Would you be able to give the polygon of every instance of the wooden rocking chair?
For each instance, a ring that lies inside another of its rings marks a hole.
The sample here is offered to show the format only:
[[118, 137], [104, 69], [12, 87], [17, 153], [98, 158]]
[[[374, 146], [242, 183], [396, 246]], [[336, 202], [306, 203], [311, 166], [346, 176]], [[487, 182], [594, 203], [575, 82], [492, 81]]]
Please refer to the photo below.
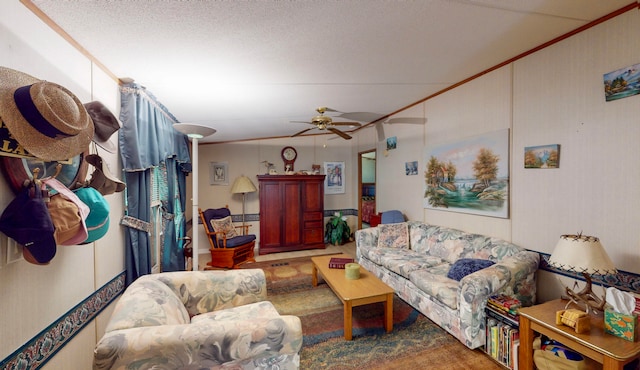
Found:
[[234, 226], [231, 221], [230, 212], [228, 207], [215, 209], [199, 210], [200, 218], [210, 243], [211, 262], [206, 265], [219, 268], [236, 268], [240, 265], [247, 262], [255, 262], [254, 253], [256, 235], [247, 234], [249, 225], [245, 225], [243, 232], [239, 235], [231, 236], [238, 233], [234, 229], [242, 229], [244, 226]]

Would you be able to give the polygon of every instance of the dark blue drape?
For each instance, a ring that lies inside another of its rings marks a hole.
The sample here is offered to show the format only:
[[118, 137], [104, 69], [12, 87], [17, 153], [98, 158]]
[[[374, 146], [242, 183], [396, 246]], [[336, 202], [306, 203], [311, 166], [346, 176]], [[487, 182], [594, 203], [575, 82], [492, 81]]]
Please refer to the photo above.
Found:
[[[179, 238], [185, 235], [186, 224], [183, 215], [186, 202], [186, 173], [191, 170], [188, 142], [186, 135], [180, 133], [171, 127], [177, 120], [157, 99], [142, 86], [132, 83], [120, 87], [121, 97], [121, 106], [120, 119], [123, 127], [119, 130], [119, 144], [127, 186], [126, 213], [129, 218], [144, 223], [152, 223], [150, 206], [151, 184], [151, 169], [157, 167], [164, 161], [167, 169], [167, 199], [162, 199], [164, 223], [161, 267], [163, 271], [184, 270], [184, 256], [182, 252], [183, 241]], [[150, 242], [148, 231], [142, 228], [132, 227], [129, 222], [126, 233], [126, 280], [127, 286], [139, 276], [151, 273]]]

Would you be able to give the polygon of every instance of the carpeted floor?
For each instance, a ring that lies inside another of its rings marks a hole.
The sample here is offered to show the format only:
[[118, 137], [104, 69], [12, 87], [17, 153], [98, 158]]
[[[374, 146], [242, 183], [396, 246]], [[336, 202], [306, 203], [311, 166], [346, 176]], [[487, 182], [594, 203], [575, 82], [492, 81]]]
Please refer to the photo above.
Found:
[[321, 279], [318, 287], [313, 288], [311, 284], [311, 274], [312, 268], [310, 257], [299, 258], [275, 261], [259, 262], [246, 267], [263, 269], [267, 277], [268, 296], [281, 314], [290, 314], [300, 317], [304, 335], [303, 348], [301, 352], [301, 369], [409, 369], [413, 368], [436, 369], [501, 369], [503, 368], [479, 350], [472, 351], [396, 296], [394, 300], [394, 327], [392, 333], [386, 333], [383, 328], [383, 305], [379, 303], [353, 308], [353, 341], [345, 341], [343, 335], [343, 310], [341, 302]]

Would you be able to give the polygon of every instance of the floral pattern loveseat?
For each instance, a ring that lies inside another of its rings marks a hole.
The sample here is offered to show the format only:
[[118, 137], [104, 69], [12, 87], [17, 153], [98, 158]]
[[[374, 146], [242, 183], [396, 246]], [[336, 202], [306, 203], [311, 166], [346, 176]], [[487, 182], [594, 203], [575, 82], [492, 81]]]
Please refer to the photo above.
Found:
[[263, 269], [245, 269], [244, 270], [171, 272], [142, 276], [132, 283], [119, 299], [102, 338], [95, 347], [93, 369], [98, 370], [111, 369], [298, 369], [302, 337], [301, 321], [295, 316], [280, 316], [270, 302], [266, 301], [266, 282]]
[[[525, 306], [535, 304], [536, 292], [535, 274], [538, 268], [539, 255], [508, 242], [495, 238], [415, 221], [394, 224], [384, 224], [356, 231], [356, 250], [358, 261], [363, 267], [372, 272], [395, 290], [396, 294], [450, 333], [471, 349], [485, 345], [485, 315], [484, 310], [488, 298], [493, 295], [504, 294], [518, 298]], [[467, 269], [479, 263], [483, 268]]]

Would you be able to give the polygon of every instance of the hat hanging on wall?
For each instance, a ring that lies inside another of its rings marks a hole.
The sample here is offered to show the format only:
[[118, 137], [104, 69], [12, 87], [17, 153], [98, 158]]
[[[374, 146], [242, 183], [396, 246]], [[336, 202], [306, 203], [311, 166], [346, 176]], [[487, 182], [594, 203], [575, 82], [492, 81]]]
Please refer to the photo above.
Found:
[[87, 150], [94, 135], [94, 124], [86, 109], [75, 95], [67, 89], [55, 83], [37, 79], [25, 73], [4, 67], [0, 67], [0, 116], [14, 138], [30, 153], [37, 157], [46, 161], [65, 160], [73, 157]]
[[54, 236], [54, 227], [48, 210], [42, 197], [42, 192], [40, 188], [32, 185], [24, 187], [14, 200], [10, 202], [0, 217], [0, 230], [9, 237], [13, 239], [18, 243], [24, 246], [23, 255], [27, 261], [36, 264], [45, 264], [49, 263], [56, 253], [56, 242]]
[[110, 110], [104, 106], [100, 101], [93, 101], [92, 102], [86, 103], [84, 105], [94, 124], [95, 133], [93, 140], [96, 144], [111, 154], [116, 152], [116, 146], [114, 142], [110, 140], [111, 136], [121, 128], [120, 123]]
[[87, 244], [95, 241], [103, 237], [107, 232], [109, 228], [110, 222], [109, 214], [110, 210], [110, 206], [103, 196], [95, 189], [91, 187], [84, 187], [74, 190], [74, 192], [78, 198], [89, 207], [90, 211], [86, 219], [86, 225], [88, 232], [87, 239], [82, 244]]
[[126, 184], [111, 174], [108, 167], [101, 157], [95, 154], [91, 154], [86, 157], [86, 161], [90, 164], [95, 167], [95, 169], [91, 176], [91, 178], [88, 183], [89, 186], [96, 189], [103, 195], [108, 195], [117, 192], [124, 191]]

